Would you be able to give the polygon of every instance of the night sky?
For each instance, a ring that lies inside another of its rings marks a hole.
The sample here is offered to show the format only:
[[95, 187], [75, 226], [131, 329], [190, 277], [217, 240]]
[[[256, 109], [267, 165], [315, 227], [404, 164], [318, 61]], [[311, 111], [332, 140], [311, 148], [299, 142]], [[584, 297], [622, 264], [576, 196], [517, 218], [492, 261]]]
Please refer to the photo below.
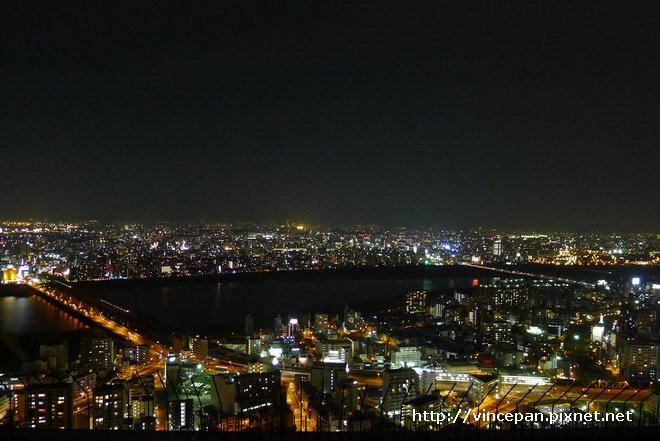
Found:
[[659, 176], [660, 150], [660, 29], [652, 2], [443, 2], [329, 2], [183, 2], [178, 8], [162, 2], [20, 2], [0, 5], [0, 132], [1, 174], [0, 218], [267, 221], [298, 221], [314, 223], [374, 223], [389, 225], [545, 230], [658, 231], [660, 217]]

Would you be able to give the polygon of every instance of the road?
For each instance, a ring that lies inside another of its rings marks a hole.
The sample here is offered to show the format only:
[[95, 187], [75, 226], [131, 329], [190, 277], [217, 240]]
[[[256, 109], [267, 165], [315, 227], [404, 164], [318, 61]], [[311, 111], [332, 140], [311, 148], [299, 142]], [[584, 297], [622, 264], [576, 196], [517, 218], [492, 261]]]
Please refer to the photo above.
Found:
[[73, 296], [48, 287], [41, 284], [33, 284], [30, 286], [49, 298], [59, 303], [66, 308], [70, 308], [87, 317], [105, 329], [109, 330], [114, 334], [136, 345], [148, 345], [150, 350], [151, 358], [157, 364], [167, 353], [169, 349], [161, 345], [157, 342], [152, 341], [141, 335], [135, 330], [129, 329], [104, 316], [103, 314]]
[[296, 427], [296, 431], [302, 431], [313, 432], [317, 430], [316, 423], [316, 418], [311, 418], [312, 411], [311, 413], [307, 400], [306, 402], [303, 395], [303, 401], [301, 407], [299, 384], [295, 379], [283, 379], [283, 383], [285, 383], [287, 388], [287, 402], [290, 406], [294, 414], [294, 420]]
[[493, 267], [489, 267], [481, 265], [477, 265], [466, 263], [461, 263], [461, 265], [482, 269], [486, 269], [503, 273], [515, 275], [520, 276], [524, 276], [528, 277], [545, 279], [551, 281], [559, 281], [579, 285], [590, 288], [594, 288], [598, 285], [592, 283], [565, 278], [545, 275], [543, 274], [531, 273], [520, 271]]

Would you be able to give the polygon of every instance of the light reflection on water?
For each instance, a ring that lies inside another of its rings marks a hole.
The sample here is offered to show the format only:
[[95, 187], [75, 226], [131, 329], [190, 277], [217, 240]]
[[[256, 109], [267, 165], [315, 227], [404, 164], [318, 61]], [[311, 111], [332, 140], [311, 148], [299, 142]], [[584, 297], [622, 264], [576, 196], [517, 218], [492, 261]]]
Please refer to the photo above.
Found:
[[77, 319], [39, 297], [33, 295], [28, 297], [16, 296], [4, 296], [0, 297], [0, 332], [9, 332], [19, 337], [23, 336], [53, 332], [80, 329], [87, 327]]
[[406, 291], [423, 289], [431, 292], [442, 289], [459, 289], [473, 286], [473, 279], [379, 279], [373, 280], [276, 281], [261, 281], [218, 283], [205, 283], [169, 286], [143, 286], [135, 285], [129, 287], [95, 290], [101, 298], [144, 313], [176, 326], [241, 325], [246, 314], [251, 314], [266, 327], [279, 312], [284, 316], [289, 313], [312, 312], [339, 304], [341, 310], [346, 303], [351, 307], [358, 302], [371, 301], [377, 304], [379, 299], [390, 299], [394, 296], [403, 295]]

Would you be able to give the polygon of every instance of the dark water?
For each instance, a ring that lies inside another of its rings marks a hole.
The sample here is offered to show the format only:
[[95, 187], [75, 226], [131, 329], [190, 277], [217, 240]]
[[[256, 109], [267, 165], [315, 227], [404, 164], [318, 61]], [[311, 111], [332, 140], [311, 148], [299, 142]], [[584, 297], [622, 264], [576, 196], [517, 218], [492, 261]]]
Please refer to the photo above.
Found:
[[434, 291], [444, 289], [458, 289], [472, 287], [473, 279], [386, 279], [380, 280], [271, 281], [259, 281], [197, 284], [170, 286], [137, 286], [94, 290], [101, 298], [129, 309], [135, 309], [175, 326], [188, 327], [201, 327], [223, 325], [235, 325], [243, 323], [245, 314], [251, 313], [258, 325], [268, 326], [279, 312], [284, 317], [291, 313], [323, 311], [338, 311], [346, 304], [359, 310], [367, 303], [377, 307], [379, 301], [387, 301], [410, 290]]
[[86, 326], [78, 320], [37, 296], [0, 296], [0, 332], [9, 332], [19, 337], [85, 328]]

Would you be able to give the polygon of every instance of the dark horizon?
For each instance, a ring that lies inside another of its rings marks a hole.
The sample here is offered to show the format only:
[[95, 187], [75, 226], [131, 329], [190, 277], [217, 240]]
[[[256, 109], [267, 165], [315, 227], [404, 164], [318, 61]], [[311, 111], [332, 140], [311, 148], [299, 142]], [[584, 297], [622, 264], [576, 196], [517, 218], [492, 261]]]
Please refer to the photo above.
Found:
[[651, 5], [605, 2], [413, 4], [375, 3], [261, 4], [213, 2], [178, 7], [162, 3], [19, 2], [2, 5], [1, 130], [4, 184], [0, 218], [188, 220], [192, 219], [251, 219], [262, 224], [274, 219], [313, 224], [362, 224], [403, 225], [418, 228], [436, 224], [447, 230], [494, 229], [502, 231], [657, 232], [660, 219], [657, 178], [660, 138], [660, 58], [656, 55], [660, 36]]

